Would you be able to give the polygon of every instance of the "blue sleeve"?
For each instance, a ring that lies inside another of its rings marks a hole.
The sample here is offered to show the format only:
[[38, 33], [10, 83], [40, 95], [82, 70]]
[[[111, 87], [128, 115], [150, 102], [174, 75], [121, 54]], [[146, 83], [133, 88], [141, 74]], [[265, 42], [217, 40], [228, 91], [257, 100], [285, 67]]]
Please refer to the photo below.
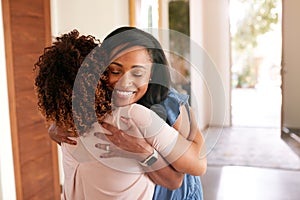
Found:
[[[159, 185], [156, 185], [153, 197], [153, 200], [203, 200], [203, 193], [202, 188], [201, 181], [199, 176], [194, 176], [187, 174], [185, 174], [183, 182], [180, 188], [174, 190], [170, 190]], [[188, 102], [189, 96], [187, 95], [178, 93], [175, 89], [170, 89], [169, 93], [167, 97], [161, 104], [165, 110], [167, 115], [167, 118], [171, 126], [175, 123], [180, 113], [180, 106], [182, 105], [189, 106]], [[188, 110], [189, 113], [189, 109]]]
[[[171, 126], [175, 123], [180, 113], [180, 106], [182, 105], [189, 106], [188, 102], [189, 96], [187, 95], [178, 93], [175, 89], [171, 88], [166, 98], [161, 104], [164, 108], [167, 115], [167, 118]], [[189, 113], [189, 108], [188, 111]]]

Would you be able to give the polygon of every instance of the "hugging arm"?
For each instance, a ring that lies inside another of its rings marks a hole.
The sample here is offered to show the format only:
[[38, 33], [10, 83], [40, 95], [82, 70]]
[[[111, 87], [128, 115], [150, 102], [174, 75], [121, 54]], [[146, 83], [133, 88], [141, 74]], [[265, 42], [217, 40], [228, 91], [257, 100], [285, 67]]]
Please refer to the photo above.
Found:
[[[190, 108], [190, 131], [187, 138], [183, 137], [180, 133], [172, 152], [165, 158], [168, 160], [173, 160], [172, 165], [176, 170], [194, 175], [203, 175], [206, 171], [207, 168], [206, 149], [203, 136], [197, 125], [196, 119], [192, 110]], [[180, 149], [187, 149], [184, 151], [180, 151]], [[185, 126], [185, 124], [179, 124], [181, 126]], [[180, 123], [180, 117], [178, 122]], [[183, 134], [186, 135], [188, 134]]]
[[[111, 148], [111, 153], [101, 156], [105, 157], [118, 156], [130, 157], [141, 161], [142, 160], [152, 154], [154, 148], [143, 138], [133, 137], [125, 133], [113, 126], [109, 124], [104, 123], [103, 126], [112, 133], [112, 135], [108, 135], [102, 140], [106, 140], [108, 139], [116, 145], [113, 146], [118, 146], [118, 149], [112, 149], [113, 145]], [[176, 171], [172, 166], [168, 165], [162, 156], [158, 155], [158, 159], [156, 163], [151, 167], [155, 169], [150, 169], [145, 167], [145, 172], [154, 183], [162, 186], [171, 190], [178, 189], [181, 185], [183, 180], [184, 174]], [[54, 124], [52, 124], [48, 130], [49, 137], [55, 142], [60, 145], [62, 142], [67, 143], [72, 145], [76, 145], [76, 142], [68, 137], [73, 137], [74, 134], [64, 131], [59, 127]], [[135, 127], [135, 131], [139, 131], [136, 126], [132, 126], [133, 130]], [[96, 136], [99, 137], [104, 137], [103, 133]], [[101, 148], [101, 144], [100, 146], [97, 148]]]
[[[166, 166], [155, 171], [149, 171], [148, 169], [146, 173], [152, 181], [156, 184], [160, 185], [171, 190], [174, 190], [180, 187], [182, 183], [184, 177], [184, 173], [181, 173], [175, 170], [172, 166], [173, 165], [166, 165], [166, 161], [159, 155], [157, 163], [153, 164], [156, 165]], [[162, 162], [162, 164], [160, 164], [158, 163]]]
[[[191, 110], [191, 114], [190, 121], [185, 121], [179, 125], [182, 126], [190, 126], [189, 133], [181, 133], [172, 127], [168, 125], [157, 115], [152, 111], [147, 108], [137, 104], [136, 104], [131, 107], [122, 109], [128, 109], [128, 111], [132, 121], [133, 121], [137, 124], [142, 135], [148, 143], [160, 153], [166, 161], [172, 165], [176, 171], [183, 173], [188, 173], [197, 176], [202, 175], [206, 172], [207, 163], [205, 155], [205, 149], [204, 140], [202, 135], [197, 125], [196, 120]], [[121, 144], [116, 144], [118, 147], [123, 148], [124, 144], [120, 143]], [[113, 143], [117, 140], [109, 138]], [[125, 133], [129, 133], [127, 129]], [[128, 113], [122, 111], [122, 113]]]
[[[183, 173], [188, 173], [194, 175], [201, 175], [205, 173], [207, 165], [206, 161], [204, 140], [200, 131], [197, 126], [195, 118], [191, 110], [191, 115], [190, 132], [182, 135], [188, 135], [187, 139], [180, 134], [179, 133], [173, 149], [169, 155], [162, 157], [160, 155], [158, 161], [151, 166], [152, 169], [144, 169], [153, 182], [167, 188], [172, 189], [179, 187], [181, 185], [183, 178]], [[112, 135], [105, 135], [118, 149], [114, 149], [109, 153], [102, 155], [102, 157], [126, 157], [133, 158], [139, 161], [143, 160], [153, 153], [153, 141], [147, 141], [141, 137], [140, 138], [134, 137], [122, 131], [112, 125], [105, 123], [101, 125], [112, 133]], [[133, 123], [132, 126], [136, 132], [141, 132]], [[169, 129], [173, 135], [175, 130], [169, 127]], [[58, 138], [62, 138], [63, 134], [61, 131]], [[177, 126], [186, 126], [187, 124], [182, 123]], [[180, 122], [180, 116], [176, 123]], [[98, 148], [106, 148], [100, 145]], [[138, 157], [136, 157], [136, 153], [138, 153]], [[65, 140], [68, 141], [66, 136]], [[168, 160], [168, 163], [164, 160]]]
[[[126, 131], [131, 133], [129, 134], [125, 133], [114, 126], [110, 124], [106, 123], [102, 123], [103, 128], [108, 130], [113, 134], [109, 135], [100, 134], [96, 136], [103, 140], [108, 140], [115, 145], [111, 145], [111, 151], [108, 153], [102, 154], [102, 157], [112, 157], [116, 156], [119, 157], [127, 157], [135, 159], [141, 161], [150, 156], [155, 149], [142, 137], [136, 137], [132, 136], [132, 133], [135, 132], [134, 136], [140, 134], [139, 130], [132, 120], [126, 119], [131, 129]], [[181, 186], [184, 176], [184, 174], [177, 171], [170, 165], [166, 162], [164, 158], [159, 154], [158, 159], [154, 164], [149, 167], [143, 167], [145, 172], [154, 183], [162, 186], [171, 190], [177, 189]]]

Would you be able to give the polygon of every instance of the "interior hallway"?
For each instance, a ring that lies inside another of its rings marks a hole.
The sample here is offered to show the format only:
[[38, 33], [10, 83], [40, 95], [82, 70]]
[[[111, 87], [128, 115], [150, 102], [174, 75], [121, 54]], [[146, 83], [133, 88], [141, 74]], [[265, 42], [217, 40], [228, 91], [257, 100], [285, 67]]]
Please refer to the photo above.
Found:
[[[204, 193], [204, 200], [294, 200], [299, 200], [300, 194], [299, 185], [300, 187], [300, 158], [280, 137], [277, 132], [278, 129], [274, 129], [246, 127], [233, 127], [231, 128], [226, 128], [220, 136], [218, 141], [212, 150], [208, 155], [208, 169], [206, 173], [202, 178], [203, 189]], [[273, 130], [275, 134], [271, 135]], [[265, 142], [269, 140], [269, 144]], [[263, 144], [260, 146], [257, 144]]]
[[300, 184], [300, 171], [272, 169], [252, 167], [234, 166], [208, 166], [208, 171], [202, 178], [204, 196], [204, 200], [299, 200], [300, 194], [299, 188]]
[[[300, 200], [300, 158], [298, 153], [289, 146], [280, 136], [280, 107], [281, 105], [279, 88], [272, 88], [268, 90], [261, 88], [256, 90], [237, 90], [233, 91], [233, 98], [236, 102], [233, 105], [233, 119], [237, 125], [230, 128], [224, 128], [221, 133], [216, 132], [219, 136], [218, 140], [214, 146], [215, 141], [211, 140], [217, 138], [217, 136], [211, 136], [207, 138], [206, 143], [213, 149], [208, 155], [208, 169], [206, 174], [202, 177], [202, 181], [204, 194], [204, 200]], [[297, 148], [300, 153], [300, 142]]]

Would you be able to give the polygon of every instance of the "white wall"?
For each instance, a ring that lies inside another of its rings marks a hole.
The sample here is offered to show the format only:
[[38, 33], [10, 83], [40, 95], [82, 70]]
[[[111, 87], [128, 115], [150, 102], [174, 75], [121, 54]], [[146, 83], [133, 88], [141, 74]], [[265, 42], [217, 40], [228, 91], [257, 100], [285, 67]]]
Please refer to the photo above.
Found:
[[129, 25], [129, 7], [128, 0], [51, 0], [51, 9], [52, 31], [53, 36], [57, 36], [63, 33], [69, 32], [75, 28], [82, 34], [89, 34], [93, 35], [102, 40], [108, 33], [119, 26], [125, 25]]
[[283, 86], [283, 126], [289, 128], [295, 128], [300, 129], [300, 92], [299, 88], [300, 84], [300, 69], [299, 65], [300, 61], [299, 53], [300, 41], [299, 37], [300, 35], [300, 26], [299, 22], [300, 14], [299, 10], [300, 6], [300, 1], [296, 0], [287, 0], [283, 2], [283, 59], [283, 77], [284, 81]]
[[[196, 51], [192, 49], [192, 59], [194, 59], [194, 63], [200, 64], [198, 68], [202, 73], [203, 78], [197, 75], [198, 71], [192, 71], [192, 76], [194, 75], [192, 82], [192, 90], [197, 91], [194, 101], [203, 103], [200, 105], [201, 115], [199, 116], [203, 123], [212, 126], [231, 126], [230, 117], [231, 108], [230, 103], [230, 42], [229, 19], [229, 0], [190, 0], [191, 39], [197, 43], [207, 53], [201, 53], [196, 46]], [[205, 81], [201, 82], [202, 78]]]
[[12, 200], [16, 199], [15, 185], [14, 174], [13, 160], [12, 149], [9, 114], [7, 82], [6, 73], [5, 53], [4, 42], [3, 28], [2, 9], [2, 4], [0, 0], [0, 103], [0, 125], [1, 129], [0, 146], [0, 200]]

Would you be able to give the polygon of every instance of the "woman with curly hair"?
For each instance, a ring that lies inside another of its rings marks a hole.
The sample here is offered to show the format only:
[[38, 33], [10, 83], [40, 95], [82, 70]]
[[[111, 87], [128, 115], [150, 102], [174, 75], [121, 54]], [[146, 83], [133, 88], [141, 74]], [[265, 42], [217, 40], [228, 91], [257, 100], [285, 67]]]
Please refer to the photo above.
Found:
[[[176, 150], [170, 157], [170, 148], [178, 146], [180, 141], [186, 144], [176, 132], [168, 128], [161, 135], [169, 140], [167, 143], [160, 142], [156, 143], [146, 138], [146, 140], [123, 134], [120, 130], [116, 131], [106, 123], [101, 123], [104, 127], [112, 131], [113, 135], [108, 135], [109, 143], [100, 143], [96, 145], [99, 149], [111, 151], [104, 153], [95, 163], [95, 157], [90, 157], [93, 153], [98, 154], [89, 145], [92, 140], [84, 136], [85, 132], [92, 133], [105, 141], [104, 134], [99, 134], [99, 130], [106, 132], [94, 122], [110, 122], [119, 128], [134, 124], [128, 119], [130, 114], [139, 129], [134, 132], [145, 131], [157, 133], [162, 130], [153, 130], [149, 124], [143, 130], [144, 120], [138, 120], [139, 116], [143, 113], [142, 117], [151, 116], [150, 120], [158, 121], [159, 127], [163, 127], [162, 122], [141, 106], [135, 106], [135, 102], [150, 108], [155, 108], [157, 104], [170, 108], [168, 101], [176, 93], [170, 89], [168, 69], [159, 65], [167, 65], [166, 59], [158, 42], [149, 34], [134, 28], [124, 27], [113, 32], [106, 38], [101, 46], [89, 54], [88, 58], [83, 61], [87, 48], [81, 48], [85, 45], [73, 43], [78, 36], [78, 32], [74, 32], [57, 39], [53, 46], [46, 49], [44, 55], [40, 57], [39, 62], [35, 65], [39, 70], [36, 80], [36, 85], [39, 101], [39, 107], [49, 123], [54, 123], [62, 130], [68, 130], [76, 136], [81, 135], [82, 140], [74, 138], [78, 143], [77, 148], [63, 143], [64, 163], [66, 177], [64, 191], [65, 198], [76, 199], [86, 197], [113, 199], [117, 198], [138, 199], [151, 199], [153, 194], [153, 186], [145, 174], [139, 170], [143, 169], [153, 182], [174, 189], [174, 182], [180, 182], [183, 173], [191, 173], [197, 175], [205, 173], [206, 163], [205, 158], [197, 163], [194, 158], [196, 152], [198, 157], [203, 144], [201, 133], [197, 135], [198, 129], [193, 124], [189, 130], [184, 130], [179, 127], [181, 131], [188, 131], [189, 145], [188, 153]], [[198, 196], [193, 192], [200, 192], [195, 190], [191, 192], [178, 189], [179, 193], [156, 188], [157, 192], [155, 198], [174, 198], [181, 195], [180, 199], [189, 195]], [[170, 124], [176, 127], [181, 115], [188, 112], [178, 107], [185, 102], [177, 99], [178, 106], [173, 114], [167, 113], [165, 117]], [[132, 163], [125, 162], [121, 158], [116, 162], [116, 157], [120, 156], [141, 161], [142, 167], [129, 169]], [[173, 166], [171, 168], [161, 157], [157, 158], [155, 147]], [[82, 36], [79, 39], [85, 39], [89, 48], [94, 38]], [[168, 177], [171, 183], [171, 187], [161, 177]], [[172, 174], [175, 179], [171, 181], [168, 175]], [[153, 135], [149, 138], [157, 139], [157, 135]], [[187, 163], [197, 164], [195, 168]], [[163, 143], [167, 148], [160, 148]], [[73, 38], [67, 40], [73, 33]], [[72, 62], [69, 56], [74, 56]], [[124, 165], [120, 169], [120, 163]], [[63, 42], [65, 46], [60, 46]]]

